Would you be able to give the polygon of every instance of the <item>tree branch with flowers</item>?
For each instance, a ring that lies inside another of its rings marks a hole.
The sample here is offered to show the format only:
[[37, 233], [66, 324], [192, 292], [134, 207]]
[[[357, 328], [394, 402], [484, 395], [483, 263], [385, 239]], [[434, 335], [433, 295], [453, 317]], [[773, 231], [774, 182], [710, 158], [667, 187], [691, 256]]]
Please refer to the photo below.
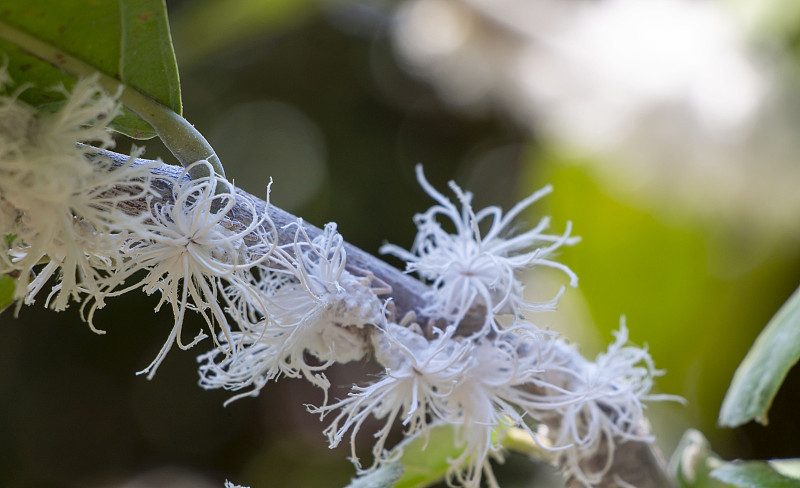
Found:
[[[550, 233], [548, 217], [523, 232], [513, 232], [521, 214], [553, 190], [548, 185], [504, 212], [497, 206], [474, 210], [471, 193], [450, 182], [451, 197], [431, 185], [418, 165], [416, 179], [435, 204], [413, 218], [418, 234], [410, 250], [387, 243], [379, 251], [406, 261], [404, 272], [345, 242], [333, 222], [319, 229], [271, 204], [270, 183], [265, 182], [265, 201], [239, 189], [226, 179], [220, 160], [203, 137], [182, 117], [178, 79], [164, 5], [159, 1], [124, 1], [92, 11], [75, 2], [43, 21], [37, 13], [51, 5], [7, 1], [0, 15], [0, 86], [0, 230], [7, 247], [0, 255], [2, 304], [17, 311], [38, 299], [57, 312], [76, 305], [92, 331], [104, 333], [94, 314], [122, 295], [140, 290], [159, 299], [156, 309], [169, 308], [175, 320], [159, 353], [140, 373], [151, 379], [175, 344], [181, 350], [205, 348], [198, 356], [200, 387], [233, 391], [229, 401], [245, 401], [282, 377], [305, 379], [325, 393], [323, 403], [305, 407], [327, 424], [322, 432], [331, 448], [349, 442], [350, 458], [360, 477], [351, 485], [390, 487], [402, 482], [404, 453], [442, 427], [453, 428], [446, 471], [424, 481], [423, 486], [444, 479], [450, 486], [499, 487], [489, 460], [501, 460], [509, 448], [559, 466], [571, 486], [669, 487], [674, 483], [655, 449], [644, 412], [647, 401], [681, 401], [680, 397], [652, 393], [654, 378], [661, 376], [647, 350], [630, 344], [624, 321], [607, 351], [590, 361], [565, 339], [530, 322], [530, 312], [554, 311], [566, 285], [550, 301], [534, 302], [524, 298], [520, 272], [544, 267], [559, 270], [570, 287], [579, 284], [575, 272], [555, 259], [560, 248], [578, 243], [567, 221], [562, 232]], [[365, 378], [341, 398], [329, 398], [328, 366], [370, 358], [384, 369], [377, 378]], [[141, 149], [127, 156], [111, 152], [113, 130], [138, 138], [160, 136], [182, 167], [141, 159]], [[82, 30], [89, 22], [102, 26], [118, 41], [103, 53]], [[202, 331], [183, 331], [186, 314], [199, 314], [207, 327]], [[369, 459], [362, 459], [360, 432], [373, 426]], [[400, 428], [405, 439], [393, 446], [389, 433]]]

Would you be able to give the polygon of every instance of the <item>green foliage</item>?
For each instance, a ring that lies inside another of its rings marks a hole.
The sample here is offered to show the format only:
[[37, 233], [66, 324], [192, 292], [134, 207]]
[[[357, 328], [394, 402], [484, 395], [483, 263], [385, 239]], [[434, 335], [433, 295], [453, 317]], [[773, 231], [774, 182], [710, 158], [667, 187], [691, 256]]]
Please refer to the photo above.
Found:
[[773, 459], [767, 462], [774, 470], [787, 477], [796, 479], [800, 479], [800, 458], [793, 459]]
[[8, 275], [0, 275], [0, 313], [13, 303], [14, 292], [15, 288], [15, 279]]
[[444, 479], [449, 466], [447, 460], [458, 456], [459, 451], [453, 445], [454, 429], [450, 426], [443, 426], [432, 429], [428, 436], [417, 438], [401, 446], [403, 453], [401, 461], [405, 468], [405, 473], [396, 484], [394, 488], [423, 488], [434, 484]]
[[762, 424], [767, 424], [767, 412], [789, 370], [800, 359], [800, 289], [798, 289], [778, 311], [758, 337], [737, 370], [727, 394], [723, 402], [719, 417], [720, 425], [730, 427], [738, 426], [754, 418]]
[[[50, 0], [0, 0], [0, 51], [9, 57], [9, 72], [17, 85], [29, 82], [33, 85], [21, 94], [21, 99], [34, 106], [45, 107], [62, 102], [63, 96], [50, 90], [60, 82], [69, 87], [74, 81], [74, 76], [52, 65], [59, 64], [69, 72], [72, 58], [152, 98], [180, 115], [181, 107], [178, 71], [172, 47], [164, 0], [73, 0], [66, 2], [54, 2]], [[127, 109], [114, 123], [116, 129], [129, 136], [141, 139], [151, 138], [156, 134], [149, 124]], [[29, 53], [32, 43], [39, 48], [36, 56]], [[19, 42], [21, 38], [30, 38], [28, 42]]]
[[403, 476], [404, 468], [402, 464], [396, 462], [383, 465], [378, 469], [357, 478], [352, 481], [346, 488], [393, 488], [398, 480]]
[[683, 436], [670, 461], [669, 471], [680, 488], [800, 488], [800, 480], [790, 473], [797, 473], [799, 460], [757, 461], [743, 462], [739, 461], [725, 462], [714, 453], [705, 437], [697, 430], [690, 429]]
[[[454, 445], [455, 430], [453, 426], [446, 425], [437, 427], [431, 430], [427, 436], [420, 437], [404, 442], [397, 446], [394, 450], [402, 450], [402, 455], [397, 464], [402, 464], [404, 472], [393, 487], [398, 488], [424, 488], [442, 482], [445, 478], [450, 465], [448, 460], [457, 458], [461, 453], [463, 449]], [[549, 460], [552, 453], [538, 446], [527, 432], [518, 428], [509, 428], [505, 426], [500, 426], [494, 430], [495, 441], [503, 445], [504, 449], [521, 453], [537, 459]]]
[[715, 469], [711, 472], [711, 476], [732, 486], [743, 488], [800, 488], [800, 480], [789, 478], [779, 473], [766, 463], [762, 462], [738, 462], [728, 463], [721, 467]]

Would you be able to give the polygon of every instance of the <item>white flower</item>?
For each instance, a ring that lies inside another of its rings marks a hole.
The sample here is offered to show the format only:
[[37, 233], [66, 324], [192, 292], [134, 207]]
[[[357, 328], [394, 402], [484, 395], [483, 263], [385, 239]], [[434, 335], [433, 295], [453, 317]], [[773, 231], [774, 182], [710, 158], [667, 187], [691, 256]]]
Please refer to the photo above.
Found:
[[[95, 167], [95, 172], [77, 187], [72, 197], [58, 215], [61, 220], [56, 239], [43, 249], [49, 261], [30, 284], [25, 301], [30, 304], [38, 292], [52, 274], [58, 269], [58, 281], [48, 298], [55, 296], [52, 306], [55, 310], [64, 310], [70, 297], [85, 304], [93, 300], [93, 308], [103, 307], [103, 299], [108, 289], [104, 283], [121, 259], [120, 249], [122, 236], [140, 224], [142, 216], [128, 215], [118, 207], [125, 201], [144, 199], [150, 191], [150, 169], [158, 163], [134, 164], [134, 159], [139, 152], [135, 150], [127, 162], [117, 166], [109, 159], [99, 156], [92, 156], [91, 164]], [[31, 225], [26, 213], [21, 220], [23, 225]], [[90, 319], [89, 326], [96, 332], [103, 332], [95, 329]], [[26, 232], [20, 232], [24, 240], [27, 236]], [[30, 243], [38, 239], [27, 238]], [[34, 231], [42, 233], [42, 228]]]
[[[71, 93], [59, 88], [67, 97], [64, 106], [54, 113], [39, 112], [18, 100], [19, 90], [13, 95], [0, 98], [0, 190], [5, 216], [13, 214], [12, 228], [5, 222], [2, 232], [15, 235], [9, 255], [2, 258], [20, 273], [16, 288], [16, 296], [31, 304], [50, 277], [56, 275], [59, 280], [48, 298], [48, 304], [56, 310], [64, 310], [71, 299], [81, 301], [84, 294], [102, 303], [103, 292], [101, 281], [115, 257], [118, 246], [116, 235], [137, 220], [118, 210], [117, 205], [125, 200], [140, 198], [148, 190], [148, 166], [129, 163], [117, 166], [96, 154], [96, 149], [88, 146], [76, 145], [76, 141], [97, 141], [105, 148], [114, 145], [108, 125], [121, 108], [116, 100], [103, 92], [94, 77], [77, 81]], [[32, 270], [42, 262], [48, 262], [37, 276]], [[127, 188], [122, 192], [111, 191], [119, 186]]]
[[224, 342], [224, 337], [220, 337], [221, 346], [217, 347], [206, 353], [198, 356], [200, 380], [199, 384], [204, 390], [222, 388], [235, 392], [252, 386], [251, 390], [234, 396], [224, 402], [224, 406], [245, 396], [257, 396], [263, 387], [277, 375], [278, 350], [271, 344], [251, 335], [233, 331], [231, 335], [234, 344], [248, 344], [245, 348], [234, 355], [224, 352], [234, 347]]
[[476, 340], [470, 355], [469, 365], [446, 400], [450, 417], [445, 419], [447, 423], [457, 426], [455, 445], [464, 448], [457, 458], [450, 460], [449, 481], [467, 487], [479, 487], [481, 482], [481, 473], [485, 474], [487, 486], [494, 488], [498, 487], [489, 462], [489, 455], [502, 462], [502, 448], [498, 440], [498, 428], [511, 427], [523, 430], [543, 449], [552, 449], [532, 427], [539, 419], [527, 417], [526, 409], [535, 404], [540, 408], [554, 409], [575, 401], [574, 396], [555, 393], [552, 397], [544, 395], [539, 391], [531, 391], [533, 380], [559, 364], [559, 358], [552, 347], [558, 337], [553, 333], [541, 331], [527, 323], [519, 323], [504, 331], [491, 340], [484, 338]]
[[[572, 371], [564, 372], [565, 387], [573, 392], [577, 400], [557, 409], [561, 421], [553, 436], [553, 445], [566, 448], [561, 455], [561, 461], [564, 469], [586, 486], [592, 486], [600, 482], [612, 465], [616, 444], [627, 441], [651, 442], [654, 438], [645, 431], [644, 402], [669, 400], [683, 402], [682, 398], [672, 395], [662, 395], [650, 394], [654, 378], [664, 373], [655, 369], [652, 359], [646, 349], [628, 345], [628, 331], [623, 321], [619, 331], [615, 333], [616, 341], [609, 345], [607, 352], [598, 355], [594, 363], [584, 360], [575, 349], [562, 343], [564, 350], [569, 350], [574, 359]], [[598, 467], [596, 459], [591, 463], [582, 462], [600, 453], [604, 456], [602, 465]]]
[[408, 439], [427, 431], [431, 425], [453, 416], [448, 410], [447, 400], [467, 367], [472, 345], [469, 341], [459, 342], [452, 339], [452, 329], [429, 341], [411, 329], [387, 322], [382, 327], [375, 344], [377, 357], [385, 367], [385, 371], [378, 381], [366, 387], [354, 386], [348, 397], [335, 403], [318, 407], [308, 407], [310, 412], [325, 415], [335, 410], [341, 410], [324, 432], [332, 448], [338, 445], [346, 433], [350, 430], [351, 459], [357, 468], [362, 469], [356, 453], [355, 438], [365, 420], [371, 415], [378, 419], [386, 419], [383, 425], [374, 435], [376, 440], [372, 449], [374, 460], [370, 470], [386, 460], [384, 449], [390, 430], [396, 419], [401, 419]]
[[350, 431], [351, 455], [356, 467], [361, 468], [356, 453], [355, 438], [369, 416], [385, 420], [374, 436], [377, 440], [372, 449], [374, 460], [371, 469], [400, 455], [403, 444], [387, 452], [385, 444], [393, 424], [398, 420], [405, 426], [405, 439], [426, 435], [431, 427], [446, 424], [456, 426], [455, 446], [460, 449], [460, 454], [449, 461], [448, 480], [450, 484], [474, 488], [480, 486], [483, 474], [489, 487], [498, 487], [489, 462], [489, 455], [502, 461], [502, 446], [498, 444], [497, 429], [501, 427], [516, 427], [524, 430], [539, 443], [539, 438], [526, 421], [524, 405], [538, 404], [555, 410], [566, 402], [560, 396], [550, 404], [544, 396], [526, 391], [532, 376], [542, 374], [556, 356], [552, 352], [553, 334], [539, 331], [526, 323], [502, 332], [495, 339], [454, 337], [454, 326], [443, 332], [437, 329], [436, 336], [430, 340], [414, 329], [387, 322], [373, 335], [376, 357], [386, 370], [375, 384], [367, 386], [354, 386], [347, 398], [323, 407], [309, 407], [309, 411], [325, 416], [336, 409], [340, 411], [324, 432], [331, 447], [336, 447]]
[[111, 122], [122, 110], [122, 106], [117, 100], [118, 94], [112, 97], [107, 94], [97, 81], [100, 76], [96, 74], [88, 78], [78, 80], [70, 92], [64, 86], [58, 86], [53, 90], [64, 95], [66, 99], [64, 105], [54, 113], [39, 119], [39, 132], [41, 136], [37, 143], [44, 145], [48, 145], [59, 149], [79, 141], [87, 142], [92, 141], [99, 147], [108, 148], [115, 146], [110, 127]]
[[[577, 238], [570, 237], [571, 226], [569, 222], [563, 235], [550, 235], [542, 233], [549, 224], [549, 218], [543, 218], [534, 228], [512, 237], [510, 223], [527, 207], [551, 191], [549, 185], [516, 204], [504, 217], [498, 207], [491, 206], [475, 213], [471, 207], [471, 193], [465, 193], [451, 181], [450, 186], [462, 204], [460, 210], [446, 197], [433, 188], [424, 177], [421, 166], [417, 166], [417, 177], [424, 190], [439, 203], [425, 212], [414, 217], [419, 232], [410, 252], [391, 244], [383, 245], [380, 252], [391, 254], [407, 261], [407, 271], [415, 271], [424, 279], [431, 281], [433, 289], [429, 296], [430, 302], [424, 313], [458, 322], [472, 307], [480, 305], [486, 308], [485, 326], [491, 324], [496, 327], [493, 314], [510, 313], [518, 317], [521, 310], [552, 310], [564, 289], [552, 300], [544, 303], [531, 303], [522, 298], [522, 285], [516, 276], [517, 271], [535, 266], [544, 266], [558, 269], [566, 273], [572, 286], [577, 286], [577, 276], [566, 266], [549, 258], [561, 245], [577, 243]], [[447, 233], [437, 219], [442, 215], [455, 226], [455, 233]], [[490, 229], [482, 235], [479, 225], [491, 220]]]
[[457, 426], [455, 445], [463, 448], [461, 454], [450, 462], [448, 477], [450, 484], [457, 482], [461, 486], [479, 488], [481, 479], [481, 474], [485, 472], [487, 485], [492, 488], [498, 488], [487, 456], [491, 455], [502, 462], [502, 446], [497, 442], [496, 429], [502, 425], [524, 428], [535, 438], [535, 434], [531, 431], [513, 405], [514, 387], [517, 383], [520, 373], [517, 369], [516, 351], [509, 342], [500, 339], [495, 341], [482, 340], [472, 349], [470, 364], [446, 401], [450, 415], [446, 422]]
[[[146, 373], [151, 378], [174, 342], [182, 349], [188, 349], [206, 336], [202, 330], [188, 345], [182, 342], [181, 331], [186, 310], [196, 311], [204, 318], [216, 343], [215, 324], [219, 326], [227, 343], [231, 345], [231, 330], [220, 302], [226, 300], [225, 282], [233, 289], [250, 288], [249, 269], [268, 256], [268, 251], [258, 256], [251, 255], [244, 242], [244, 237], [260, 233], [268, 220], [266, 214], [259, 217], [254, 205], [246, 198], [237, 198], [232, 184], [216, 176], [208, 161], [198, 161], [185, 169], [179, 178], [171, 181], [173, 203], [157, 203], [148, 198], [150, 211], [147, 219], [135, 228], [124, 243], [122, 249], [125, 260], [107, 281], [107, 287], [115, 289], [139, 271], [146, 270], [146, 275], [107, 296], [115, 296], [140, 287], [149, 294], [159, 292], [161, 296], [156, 312], [165, 302], [171, 306], [175, 320], [172, 330], [166, 342], [152, 363], [139, 374]], [[228, 213], [238, 203], [248, 207], [251, 215], [256, 216], [249, 225], [229, 228]], [[199, 166], [205, 166], [208, 176], [191, 180], [186, 177]], [[217, 193], [219, 184], [228, 188], [227, 192]]]
[[[276, 252], [271, 258], [267, 272], [290, 277], [286, 282], [271, 280], [266, 294], [274, 305], [273, 318], [278, 327], [298, 339], [306, 349], [321, 360], [345, 362], [362, 358], [366, 344], [360, 339], [353, 342], [352, 335], [357, 333], [354, 329], [361, 328], [368, 324], [380, 323], [383, 315], [382, 304], [370, 286], [371, 278], [359, 278], [346, 270], [346, 254], [342, 237], [336, 230], [336, 223], [326, 224], [323, 234], [311, 241], [302, 226], [302, 221], [297, 221], [294, 243]], [[286, 351], [294, 348], [285, 344]], [[294, 337], [286, 342], [296, 342]]]
[[[371, 287], [369, 277], [358, 277], [347, 271], [344, 242], [333, 223], [326, 225], [323, 233], [312, 241], [304, 230], [302, 220], [289, 225], [296, 227], [294, 242], [278, 248], [259, 267], [260, 281], [255, 288], [239, 290], [238, 294], [230, 294], [229, 313], [240, 318], [238, 322], [243, 332], [235, 336], [233, 347], [240, 351], [237, 358], [217, 361], [218, 351], [214, 350], [197, 359], [204, 364], [200, 367], [201, 385], [205, 388], [225, 388], [235, 390], [252, 385], [254, 389], [250, 392], [233, 398], [250, 395], [254, 397], [267, 382], [280, 376], [301, 377], [326, 390], [330, 385], [322, 372], [334, 362], [346, 362], [361, 359], [367, 351], [364, 326], [381, 322], [383, 315], [381, 303]], [[309, 354], [318, 359], [309, 361]]]

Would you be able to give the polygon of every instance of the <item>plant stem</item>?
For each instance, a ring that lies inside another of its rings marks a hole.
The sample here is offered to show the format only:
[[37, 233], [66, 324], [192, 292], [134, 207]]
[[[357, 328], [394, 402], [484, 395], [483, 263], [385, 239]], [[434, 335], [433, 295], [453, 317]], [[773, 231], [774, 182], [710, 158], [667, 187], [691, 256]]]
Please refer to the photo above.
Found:
[[[181, 116], [169, 108], [125, 83], [107, 74], [100, 72], [93, 66], [34, 36], [0, 21], [0, 37], [16, 45], [32, 55], [77, 78], [84, 78], [97, 75], [99, 84], [110, 94], [118, 94], [118, 98], [121, 103], [151, 125], [165, 145], [184, 167], [199, 160], [206, 160], [211, 163], [216, 173], [225, 178], [224, 169], [216, 153], [199, 131]], [[192, 177], [205, 176], [200, 174], [192, 174]]]

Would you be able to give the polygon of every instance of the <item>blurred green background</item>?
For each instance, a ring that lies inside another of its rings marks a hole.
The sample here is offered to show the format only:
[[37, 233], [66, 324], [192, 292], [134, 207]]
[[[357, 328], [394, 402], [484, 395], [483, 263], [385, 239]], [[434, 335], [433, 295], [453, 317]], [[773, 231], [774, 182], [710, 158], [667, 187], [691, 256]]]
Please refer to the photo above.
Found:
[[[318, 2], [307, 0], [168, 1], [182, 84], [185, 115], [212, 143], [236, 184], [257, 195], [265, 195], [267, 178], [274, 177], [272, 202], [319, 226], [334, 220], [347, 240], [373, 253], [385, 241], [409, 247], [415, 234], [411, 216], [431, 205], [412, 177], [414, 164], [423, 163], [429, 180], [442, 190], [451, 178], [474, 193], [476, 208], [495, 203], [505, 208], [550, 181], [556, 191], [525, 216], [530, 223], [550, 213], [557, 233], [571, 220], [582, 241], [561, 256], [581, 278], [579, 288], [568, 290], [558, 312], [535, 317], [539, 325], [562, 331], [590, 357], [602, 350], [624, 314], [634, 343], [648, 345], [657, 365], [668, 373], [658, 380], [658, 390], [685, 396], [688, 406], [652, 405], [651, 421], [667, 456], [686, 427], [700, 428], [724, 458], [800, 457], [800, 424], [795, 420], [800, 398], [800, 373], [792, 371], [772, 410], [769, 428], [756, 425], [725, 431], [715, 428], [717, 412], [734, 370], [762, 326], [797, 286], [800, 273], [799, 222], [783, 193], [796, 174], [792, 151], [786, 165], [768, 163], [771, 153], [750, 162], [748, 184], [706, 205], [701, 197], [713, 194], [725, 179], [726, 165], [714, 166], [700, 183], [681, 180], [681, 166], [669, 167], [647, 187], [625, 173], [627, 166], [612, 166], [613, 154], [572, 148], [569, 137], [547, 128], [547, 115], [530, 122], [487, 95], [479, 108], [451, 102], [427, 76], [397, 53], [394, 2]], [[205, 392], [196, 386], [195, 351], [171, 353], [152, 382], [133, 374], [148, 364], [168, 335], [172, 319], [168, 312], [152, 314], [156, 299], [128, 294], [98, 314], [95, 323], [108, 333], [96, 336], [79, 320], [77, 309], [55, 314], [36, 306], [0, 315], [0, 487], [219, 487], [225, 478], [249, 486], [343, 487], [353, 472], [344, 449], [327, 450], [318, 419], [304, 411], [302, 404], [320, 402], [320, 393], [299, 381], [284, 380], [266, 387], [257, 399], [243, 399], [223, 409], [224, 392]], [[786, 56], [778, 72], [792, 80], [800, 24], [789, 14], [778, 21], [767, 8], [746, 29], [761, 50]], [[544, 485], [552, 482], [548, 469], [514, 456], [498, 472], [504, 487]], [[374, 365], [353, 363], [332, 371], [333, 396], [344, 395], [351, 382], [363, 380]], [[550, 294], [561, 277], [533, 271], [527, 280], [530, 293]], [[146, 156], [172, 160], [157, 142], [149, 141]], [[750, 202], [756, 187], [761, 191], [741, 215], [737, 202]], [[786, 133], [799, 129], [781, 118]], [[125, 153], [130, 142], [120, 140], [119, 151]]]

